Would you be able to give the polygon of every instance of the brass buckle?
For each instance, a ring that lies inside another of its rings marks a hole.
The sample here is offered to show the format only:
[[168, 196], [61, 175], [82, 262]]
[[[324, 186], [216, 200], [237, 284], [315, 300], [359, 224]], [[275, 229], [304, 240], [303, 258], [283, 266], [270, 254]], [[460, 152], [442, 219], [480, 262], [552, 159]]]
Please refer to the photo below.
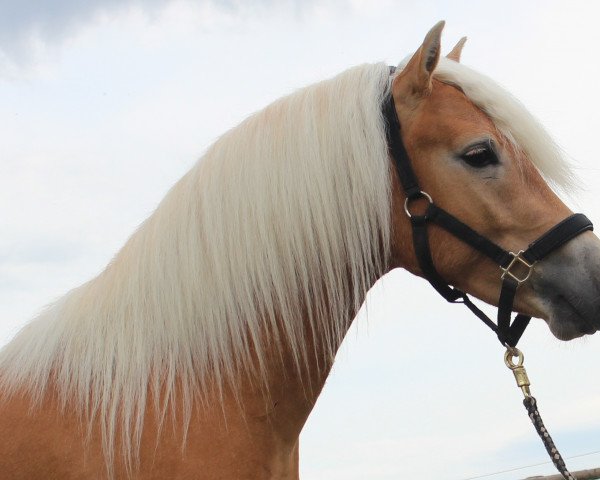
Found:
[[[506, 268], [500, 267], [503, 272], [501, 276], [503, 280], [508, 276], [515, 280], [519, 286], [523, 283], [529, 279], [533, 271], [534, 264], [530, 264], [524, 259], [522, 255], [524, 253], [523, 249], [516, 254], [510, 251], [509, 253], [513, 258], [509, 264]], [[515, 265], [524, 267], [528, 270], [525, 275], [521, 276], [516, 272], [510, 271]]]

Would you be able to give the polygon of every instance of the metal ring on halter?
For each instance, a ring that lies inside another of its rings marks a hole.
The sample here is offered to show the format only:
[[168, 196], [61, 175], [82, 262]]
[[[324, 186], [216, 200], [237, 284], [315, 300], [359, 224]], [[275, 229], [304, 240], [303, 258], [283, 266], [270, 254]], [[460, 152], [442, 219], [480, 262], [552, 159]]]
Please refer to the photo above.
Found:
[[429, 203], [431, 205], [433, 204], [433, 200], [429, 194], [423, 191], [419, 191], [419, 196], [411, 198], [407, 197], [405, 200], [404, 205], [404, 210], [406, 214], [409, 218], [412, 218], [412, 215], [409, 210], [409, 202], [413, 200], [424, 197]]
[[[506, 365], [509, 369], [514, 370], [515, 368], [522, 367], [524, 360], [523, 354], [520, 350], [515, 347], [507, 347], [507, 349], [504, 356], [504, 360]], [[513, 362], [513, 358], [517, 357], [517, 363]]]

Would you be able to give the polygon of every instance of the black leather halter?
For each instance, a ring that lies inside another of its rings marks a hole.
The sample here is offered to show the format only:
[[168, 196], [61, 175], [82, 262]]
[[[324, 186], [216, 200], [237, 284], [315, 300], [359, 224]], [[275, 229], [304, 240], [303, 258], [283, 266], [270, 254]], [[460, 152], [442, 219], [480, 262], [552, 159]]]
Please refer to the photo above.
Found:
[[[424, 276], [443, 298], [452, 303], [463, 303], [479, 318], [496, 333], [501, 343], [508, 347], [515, 347], [532, 317], [518, 313], [511, 324], [514, 298], [518, 287], [529, 279], [535, 263], [580, 234], [594, 228], [591, 222], [584, 214], [574, 214], [559, 223], [528, 246], [527, 250], [522, 250], [517, 253], [509, 252], [483, 236], [434, 203], [430, 195], [421, 190], [409, 157], [401, 138], [401, 126], [398, 118], [391, 90], [383, 106], [383, 113], [386, 120], [386, 131], [389, 153], [394, 161], [399, 178], [406, 197], [404, 205], [404, 209], [411, 222], [414, 248], [419, 266]], [[485, 255], [500, 266], [502, 283], [498, 304], [497, 325], [471, 301], [467, 294], [449, 285], [436, 270], [432, 259], [428, 236], [427, 225], [432, 222], [441, 227], [462, 241]], [[410, 213], [409, 205], [416, 199], [425, 199], [429, 203], [425, 213], [418, 215]], [[395, 68], [390, 66], [390, 74], [395, 73]]]

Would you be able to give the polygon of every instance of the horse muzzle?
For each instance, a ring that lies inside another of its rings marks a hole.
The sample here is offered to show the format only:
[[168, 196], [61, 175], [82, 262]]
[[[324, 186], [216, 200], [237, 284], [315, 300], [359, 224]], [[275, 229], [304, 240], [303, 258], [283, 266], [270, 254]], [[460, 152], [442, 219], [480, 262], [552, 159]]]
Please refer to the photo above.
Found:
[[554, 252], [537, 265], [531, 279], [531, 285], [542, 306], [544, 317], [552, 333], [560, 340], [569, 340], [594, 333], [600, 329], [600, 241], [592, 232], [586, 232]]

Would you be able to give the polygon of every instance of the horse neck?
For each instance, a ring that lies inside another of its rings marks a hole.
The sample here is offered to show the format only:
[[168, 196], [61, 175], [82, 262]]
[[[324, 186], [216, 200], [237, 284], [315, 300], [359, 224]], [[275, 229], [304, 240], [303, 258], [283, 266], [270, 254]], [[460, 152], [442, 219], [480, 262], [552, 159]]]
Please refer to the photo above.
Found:
[[334, 320], [324, 317], [316, 329], [311, 328], [308, 315], [303, 315], [301, 319], [304, 331], [306, 358], [299, 361], [293, 348], [285, 342], [281, 346], [272, 336], [265, 340], [266, 346], [263, 360], [263, 374], [244, 374], [235, 387], [226, 391], [221, 404], [233, 411], [239, 411], [244, 418], [251, 418], [254, 425], [260, 418], [258, 429], [265, 427], [283, 438], [295, 443], [320, 394], [333, 365], [335, 357], [331, 352], [338, 350], [356, 312], [349, 310], [344, 322], [343, 335], [336, 339], [334, 345], [326, 346], [320, 339], [325, 331], [335, 327], [326, 323]]

